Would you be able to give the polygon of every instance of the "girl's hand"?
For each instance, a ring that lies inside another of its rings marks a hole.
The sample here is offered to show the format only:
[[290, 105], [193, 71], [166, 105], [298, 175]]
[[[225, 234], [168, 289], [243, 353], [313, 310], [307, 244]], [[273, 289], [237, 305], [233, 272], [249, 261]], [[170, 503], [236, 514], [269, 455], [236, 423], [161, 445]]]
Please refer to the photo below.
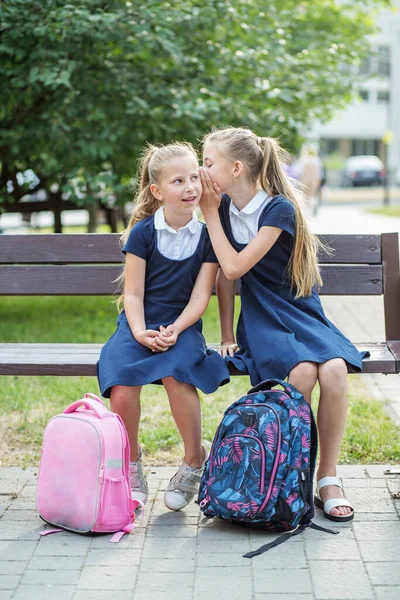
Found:
[[235, 342], [224, 342], [226, 343], [221, 343], [220, 347], [218, 351], [221, 356], [224, 357], [228, 355], [233, 356], [236, 351], [237, 351], [239, 347], [238, 346]]
[[[159, 332], [155, 330], [143, 330], [134, 336], [137, 342], [146, 347], [154, 351], [154, 347], [155, 342], [159, 336]], [[156, 351], [161, 351], [161, 349], [159, 350]]]
[[167, 344], [168, 348], [176, 344], [177, 339], [179, 334], [179, 332], [177, 328], [174, 324], [172, 324], [167, 327], [160, 326], [160, 336], [159, 336], [162, 341]]
[[199, 205], [202, 212], [204, 216], [212, 211], [217, 212], [221, 202], [222, 195], [222, 191], [216, 183], [212, 181], [208, 172], [202, 167], [199, 170], [200, 177], [202, 185], [202, 193]]

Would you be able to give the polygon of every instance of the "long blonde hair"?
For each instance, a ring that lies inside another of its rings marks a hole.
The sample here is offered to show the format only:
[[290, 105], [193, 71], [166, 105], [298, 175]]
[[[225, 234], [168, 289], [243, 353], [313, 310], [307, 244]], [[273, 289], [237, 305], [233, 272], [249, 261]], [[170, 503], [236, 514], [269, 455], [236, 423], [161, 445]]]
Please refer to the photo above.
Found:
[[[197, 156], [196, 152], [191, 144], [186, 142], [175, 142], [167, 145], [157, 145], [148, 144], [144, 149], [140, 157], [136, 180], [139, 184], [138, 190], [134, 199], [134, 208], [128, 226], [121, 234], [120, 242], [123, 247], [129, 236], [130, 232], [136, 223], [154, 214], [161, 205], [160, 201], [153, 195], [150, 189], [151, 185], [160, 183], [162, 176], [162, 171], [168, 162], [174, 159], [189, 155], [193, 155], [197, 163]], [[123, 288], [124, 282], [125, 266], [124, 271], [117, 280], [119, 289]], [[120, 311], [124, 300], [123, 292], [116, 300], [117, 307]]]
[[325, 248], [315, 235], [311, 232], [303, 215], [294, 189], [282, 168], [284, 152], [277, 140], [269, 137], [258, 137], [250, 130], [246, 128], [238, 128], [228, 127], [214, 130], [206, 135], [203, 139], [203, 144], [210, 143], [218, 143], [223, 146], [218, 148], [231, 162], [240, 161], [245, 165], [251, 184], [259, 185], [271, 196], [281, 195], [291, 201], [295, 210], [296, 229], [293, 248], [287, 271], [292, 286], [295, 290], [297, 298], [311, 295], [313, 286], [319, 287], [323, 285], [318, 265], [317, 255], [320, 248]]

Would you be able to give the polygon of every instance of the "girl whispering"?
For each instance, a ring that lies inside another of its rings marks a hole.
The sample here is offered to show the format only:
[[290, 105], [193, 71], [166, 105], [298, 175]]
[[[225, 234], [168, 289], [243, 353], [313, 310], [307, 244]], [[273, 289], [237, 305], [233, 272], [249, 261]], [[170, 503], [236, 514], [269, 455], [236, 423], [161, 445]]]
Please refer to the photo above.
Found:
[[[353, 506], [343, 497], [340, 480], [336, 476], [336, 466], [345, 426], [348, 402], [347, 391], [347, 363], [359, 372], [362, 366], [361, 355], [353, 345], [326, 317], [316, 289], [322, 284], [317, 261], [318, 240], [309, 230], [293, 190], [282, 169], [279, 143], [271, 138], [260, 138], [247, 128], [227, 128], [214, 131], [205, 136], [203, 166], [200, 170], [203, 192], [200, 204], [221, 270], [217, 280], [222, 336], [222, 355], [239, 370], [250, 375], [252, 386], [268, 378], [288, 379], [310, 404], [312, 392], [318, 380], [321, 389], [317, 418], [320, 443], [320, 459], [317, 476], [316, 505], [324, 509], [325, 518], [337, 521], [353, 520]], [[233, 331], [234, 291], [236, 279], [241, 279], [241, 311], [237, 328], [237, 345]]]

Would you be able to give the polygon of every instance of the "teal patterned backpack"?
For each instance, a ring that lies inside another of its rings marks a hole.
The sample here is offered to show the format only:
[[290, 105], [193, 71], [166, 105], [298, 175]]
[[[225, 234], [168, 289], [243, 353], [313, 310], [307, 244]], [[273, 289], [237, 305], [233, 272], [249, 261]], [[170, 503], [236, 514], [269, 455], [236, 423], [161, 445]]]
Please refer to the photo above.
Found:
[[[317, 450], [317, 431], [314, 418], [310, 407], [301, 394], [294, 386], [277, 379], [269, 379], [255, 386], [244, 396], [232, 404], [226, 411], [215, 435], [200, 485], [198, 502], [201, 510], [207, 518], [218, 517], [227, 522], [275, 532], [292, 532], [244, 556], [249, 557], [259, 554], [301, 532], [307, 525], [320, 528], [311, 522], [314, 515], [313, 490], [313, 479]], [[281, 386], [283, 390], [275, 389], [276, 385]]]

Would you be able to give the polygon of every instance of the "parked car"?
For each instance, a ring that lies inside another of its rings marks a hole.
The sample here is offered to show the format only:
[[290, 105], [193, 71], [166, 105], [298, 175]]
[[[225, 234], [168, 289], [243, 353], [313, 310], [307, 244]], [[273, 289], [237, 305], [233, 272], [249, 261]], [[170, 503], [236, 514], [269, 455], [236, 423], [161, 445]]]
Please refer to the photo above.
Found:
[[382, 161], [377, 156], [371, 155], [350, 156], [346, 161], [344, 173], [343, 184], [346, 186], [361, 186], [382, 185], [384, 182], [384, 166]]

